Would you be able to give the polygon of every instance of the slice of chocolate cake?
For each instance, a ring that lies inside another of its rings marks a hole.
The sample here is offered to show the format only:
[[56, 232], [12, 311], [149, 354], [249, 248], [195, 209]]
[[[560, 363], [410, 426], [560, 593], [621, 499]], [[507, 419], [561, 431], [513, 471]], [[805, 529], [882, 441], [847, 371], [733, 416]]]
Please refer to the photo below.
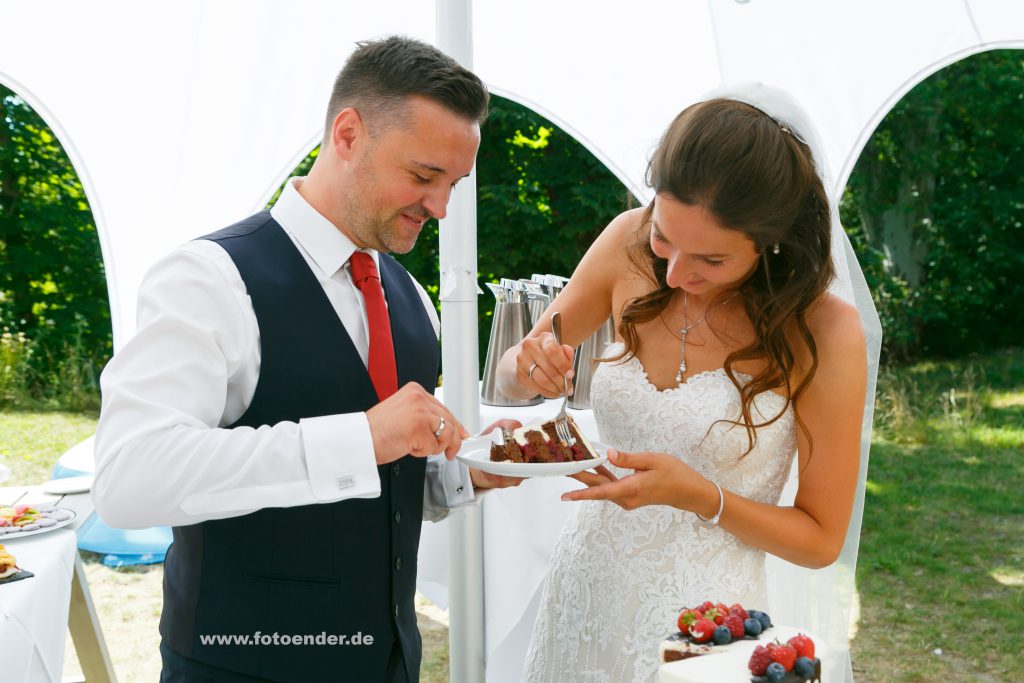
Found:
[[508, 461], [511, 462], [524, 462], [523, 454], [518, 444], [513, 440], [507, 443], [498, 444], [496, 443], [492, 444], [490, 451], [490, 460], [496, 462]]
[[505, 461], [531, 463], [562, 463], [594, 459], [599, 457], [592, 445], [580, 431], [571, 416], [568, 418], [570, 432], [577, 442], [571, 446], [563, 443], [558, 438], [553, 420], [534, 426], [521, 428], [514, 431], [512, 440], [505, 443], [492, 445], [490, 455], [491, 461]]

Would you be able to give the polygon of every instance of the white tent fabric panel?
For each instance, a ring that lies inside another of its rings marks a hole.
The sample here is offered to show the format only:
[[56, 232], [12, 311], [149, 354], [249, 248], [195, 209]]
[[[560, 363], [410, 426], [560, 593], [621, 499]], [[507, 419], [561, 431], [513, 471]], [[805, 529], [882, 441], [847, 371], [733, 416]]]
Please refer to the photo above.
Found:
[[[475, 9], [476, 70], [497, 91], [529, 105], [570, 130], [614, 170], [632, 191], [647, 198], [642, 179], [648, 153], [673, 116], [717, 84], [756, 80], [772, 84], [791, 92], [810, 113], [824, 133], [828, 168], [841, 170], [850, 150], [868, 122], [889, 96], [923, 67], [981, 42], [963, 0], [942, 0], [928, 3], [869, 0], [855, 3], [821, 2], [816, 0], [675, 2], [641, 0], [632, 4], [628, 17], [619, 3], [549, 2], [517, 1], [514, 15], [501, 3], [481, 3]], [[1003, 4], [995, 10], [1020, 15], [1020, 9]], [[508, 30], [511, 23], [530, 24], [523, 32]]]
[[5, 4], [0, 13], [5, 38], [0, 43], [0, 80], [23, 96], [45, 116], [67, 149], [85, 184], [102, 239], [117, 348], [134, 332], [136, 293], [143, 274], [156, 259], [180, 243], [229, 224], [260, 208], [292, 169], [319, 142], [327, 100], [334, 77], [357, 40], [397, 32], [433, 42], [435, 24], [432, 4], [406, 0], [361, 5], [313, 0], [287, 2], [230, 0], [153, 3], [105, 1], [89, 3], [63, 1]]
[[578, 1], [550, 3], [543, 0], [518, 0], [511, 11], [509, 3], [481, 2], [474, 6], [475, 70], [493, 90], [529, 106], [572, 133], [617, 175], [635, 195], [646, 196], [643, 179], [648, 156], [671, 118], [703, 92], [720, 83], [713, 30], [707, 3], [640, 0], [631, 4], [628, 14], [623, 3]]
[[[826, 165], [833, 173], [842, 168], [849, 151], [874, 114], [893, 92], [927, 65], [978, 42], [962, 0], [942, 0], [929, 3], [923, 17], [921, 3], [872, 0], [854, 3], [818, 2], [811, 0], [788, 0], [782, 3], [734, 2], [715, 2], [715, 29], [721, 44], [731, 48], [720, 50], [723, 82], [753, 80], [771, 83], [791, 92], [805, 107], [825, 137]], [[831, 195], [841, 191], [832, 177]]]
[[[977, 30], [980, 44], [994, 44], [1009, 41], [1021, 41], [1024, 37], [1024, 32], [1021, 25], [1024, 8], [1018, 0], [970, 0], [964, 4], [971, 21]], [[923, 11], [930, 11], [927, 6]]]

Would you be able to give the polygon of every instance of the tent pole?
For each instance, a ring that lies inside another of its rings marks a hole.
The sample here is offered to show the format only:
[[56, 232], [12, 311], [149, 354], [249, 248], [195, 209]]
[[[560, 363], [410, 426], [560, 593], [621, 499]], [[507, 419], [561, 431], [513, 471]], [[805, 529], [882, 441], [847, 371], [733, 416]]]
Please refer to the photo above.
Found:
[[[440, 284], [444, 402], [472, 434], [480, 430], [477, 298], [476, 172], [460, 183], [450, 200], [447, 217], [440, 225], [439, 245], [441, 280]], [[482, 683], [485, 679], [483, 540], [482, 509], [477, 506], [470, 506], [453, 513], [449, 519], [449, 638], [450, 680], [454, 683]], [[473, 46], [472, 41], [471, 0], [436, 0], [437, 47], [466, 67], [472, 69]]]

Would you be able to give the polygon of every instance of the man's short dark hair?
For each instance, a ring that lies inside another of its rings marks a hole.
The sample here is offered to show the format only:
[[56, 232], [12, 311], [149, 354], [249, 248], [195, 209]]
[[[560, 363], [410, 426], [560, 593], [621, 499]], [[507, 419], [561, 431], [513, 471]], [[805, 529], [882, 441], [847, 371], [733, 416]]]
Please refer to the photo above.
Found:
[[350, 107], [357, 109], [372, 131], [404, 122], [407, 96], [420, 96], [431, 99], [455, 114], [480, 123], [486, 118], [489, 98], [486, 88], [477, 76], [433, 46], [403, 36], [392, 36], [380, 40], [360, 42], [335, 80], [325, 121], [325, 139], [329, 138], [334, 120], [343, 109]]

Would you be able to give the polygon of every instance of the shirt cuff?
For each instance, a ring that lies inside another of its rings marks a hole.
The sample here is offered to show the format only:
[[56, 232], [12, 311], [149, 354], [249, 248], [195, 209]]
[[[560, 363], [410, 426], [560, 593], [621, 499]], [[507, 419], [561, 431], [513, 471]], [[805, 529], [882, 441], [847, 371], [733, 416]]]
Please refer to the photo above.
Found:
[[350, 413], [303, 419], [299, 421], [310, 487], [315, 497], [323, 502], [351, 498], [374, 498], [380, 495], [380, 483], [370, 427], [365, 413]]
[[446, 516], [451, 509], [473, 504], [476, 498], [468, 467], [458, 460], [449, 461], [442, 455], [428, 457], [427, 462], [424, 502], [424, 519], [428, 521], [438, 521]]

